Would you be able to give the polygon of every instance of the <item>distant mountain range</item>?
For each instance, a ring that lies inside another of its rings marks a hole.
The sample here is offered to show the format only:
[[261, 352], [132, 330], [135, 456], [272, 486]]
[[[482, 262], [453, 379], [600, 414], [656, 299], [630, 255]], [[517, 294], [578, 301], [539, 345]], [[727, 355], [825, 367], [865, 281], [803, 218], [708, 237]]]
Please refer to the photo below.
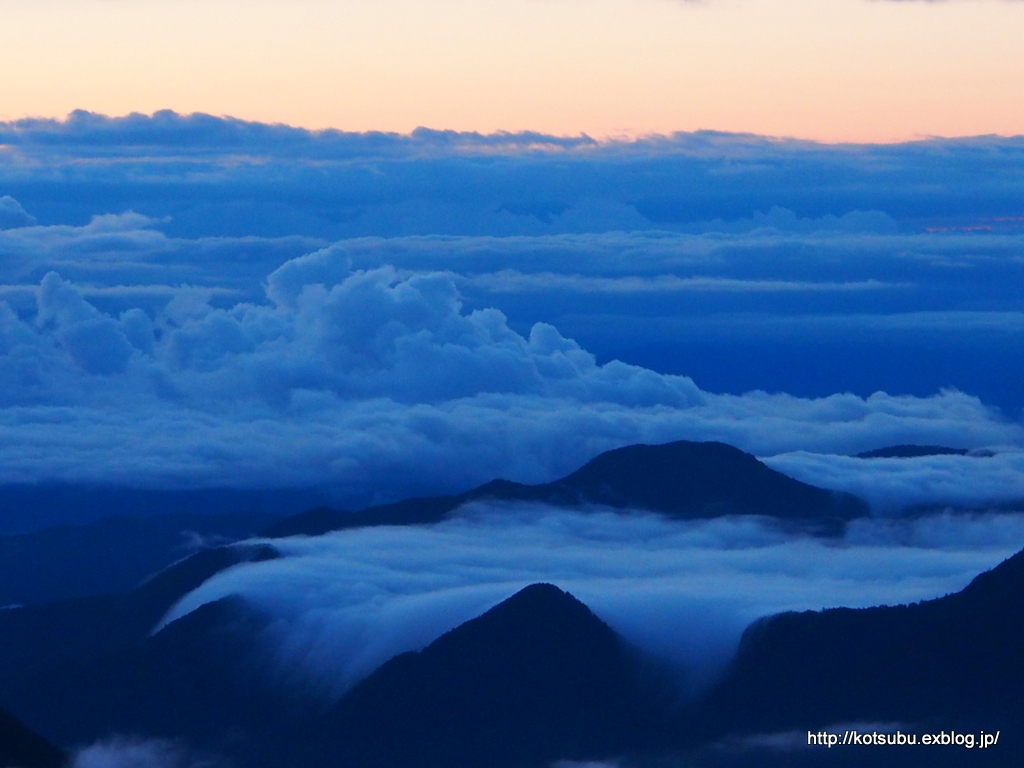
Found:
[[[0, 525], [0, 608], [128, 590], [148, 575], [202, 547], [228, 543], [261, 534], [272, 538], [298, 534], [315, 535], [331, 530], [381, 524], [398, 525], [437, 522], [470, 501], [533, 502], [576, 508], [589, 505], [644, 509], [682, 520], [728, 514], [759, 514], [824, 534], [838, 533], [846, 520], [867, 514], [866, 504], [850, 495], [826, 491], [782, 475], [750, 455], [722, 443], [680, 442], [663, 445], [626, 447], [601, 454], [574, 473], [553, 482], [533, 486], [498, 479], [457, 495], [410, 499], [353, 512], [315, 505], [324, 498], [316, 491], [156, 491], [63, 485], [0, 486], [0, 518], [38, 529], [4, 535]], [[863, 458], [966, 454], [966, 450], [931, 446], [899, 445], [858, 454]], [[73, 520], [78, 515], [76, 523], [37, 528], [46, 519]]]
[[206, 514], [186, 512], [146, 516], [115, 516], [76, 526], [59, 526], [33, 532], [0, 537], [0, 606], [38, 604], [58, 600], [129, 590], [150, 575], [201, 549], [249, 538], [278, 518], [265, 512], [242, 512], [226, 514]]
[[880, 458], [910, 458], [940, 455], [968, 455], [969, 450], [938, 446], [926, 446], [907, 444], [901, 444], [855, 454], [857, 458], [867, 459]]
[[265, 489], [242, 489], [220, 488], [178, 490], [172, 489], [143, 489], [123, 486], [59, 483], [24, 483], [20, 484], [0, 484], [0, 535], [16, 535], [64, 525], [79, 526], [112, 517], [145, 518], [174, 514], [203, 515], [229, 515], [259, 513], [271, 516], [284, 516], [325, 504], [328, 496], [316, 489], [299, 488]]
[[[412, 499], [352, 512], [317, 506], [286, 518], [278, 512], [298, 508], [317, 496], [299, 493], [289, 501], [281, 491], [262, 499], [257, 492], [166, 492], [88, 488], [77, 494], [73, 486], [0, 488], [0, 516], [27, 515], [29, 509], [63, 506], [59, 516], [68, 517], [80, 504], [86, 522], [0, 536], [0, 606], [41, 604], [50, 601], [129, 590], [146, 577], [201, 547], [236, 542], [259, 534], [273, 538], [298, 534], [315, 535], [332, 530], [370, 525], [396, 525], [438, 522], [469, 501], [534, 502], [573, 508], [590, 505], [644, 509], [682, 520], [738, 513], [771, 516], [784, 523], [827, 534], [840, 533], [845, 520], [867, 514], [867, 505], [854, 497], [817, 488], [785, 476], [736, 448], [720, 443], [679, 442], [656, 446], [636, 445], [603, 453], [575, 472], [551, 483], [532, 486], [498, 479], [457, 495]], [[89, 516], [101, 515], [105, 503], [111, 514], [89, 522]]]
[[438, 522], [460, 506], [473, 501], [534, 502], [563, 507], [594, 505], [654, 511], [675, 519], [709, 518], [726, 515], [761, 515], [831, 533], [838, 532], [846, 521], [869, 513], [865, 502], [849, 494], [827, 491], [789, 477], [768, 467], [750, 454], [723, 443], [681, 441], [658, 445], [633, 445], [605, 452], [564, 478], [536, 486], [498, 479], [457, 495], [411, 499], [352, 512], [318, 508], [276, 522], [263, 533], [269, 537], [321, 534], [332, 530], [373, 525], [400, 525]]

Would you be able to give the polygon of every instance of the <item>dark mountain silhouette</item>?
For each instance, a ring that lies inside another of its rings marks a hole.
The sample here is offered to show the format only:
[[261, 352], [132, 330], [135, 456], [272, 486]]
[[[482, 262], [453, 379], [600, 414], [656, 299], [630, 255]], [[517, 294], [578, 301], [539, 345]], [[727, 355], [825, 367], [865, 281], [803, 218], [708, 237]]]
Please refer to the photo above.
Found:
[[[152, 625], [174, 601], [217, 571], [243, 560], [276, 556], [270, 547], [238, 546], [203, 552], [170, 568], [131, 593], [0, 612], [0, 700], [17, 703], [17, 717], [67, 747], [119, 732], [186, 739], [191, 745], [228, 755], [239, 768], [291, 766], [362, 768], [540, 768], [561, 759], [585, 761], [621, 757], [631, 766], [693, 765], [711, 767], [1020, 765], [1024, 724], [1024, 551], [978, 577], [960, 593], [908, 606], [781, 614], [754, 623], [746, 632], [734, 661], [718, 684], [697, 699], [684, 702], [672, 676], [628, 646], [581, 602], [552, 585], [532, 585], [417, 652], [397, 655], [352, 689], [342, 700], [324, 711], [291, 684], [273, 677], [266, 650], [256, 643], [268, 621], [238, 597], [207, 604], [151, 635]], [[960, 752], [940, 752], [780, 751], [757, 741], [741, 745], [745, 735], [812, 730], [846, 722], [899, 723], [906, 732], [1003, 730], [1000, 748], [965, 762]]]
[[966, 449], [962, 449], [939, 446], [926, 446], [907, 444], [901, 444], [858, 453], [855, 457], [864, 459], [883, 458], [908, 458], [938, 455], [966, 455], [970, 452]]
[[838, 530], [844, 521], [867, 514], [866, 503], [850, 495], [832, 492], [806, 484], [771, 469], [751, 455], [723, 443], [679, 441], [661, 445], [634, 445], [605, 452], [564, 478], [547, 484], [527, 485], [499, 479], [458, 495], [413, 499], [352, 512], [319, 508], [287, 518], [271, 526], [265, 533], [272, 537], [300, 534], [314, 535], [337, 529], [374, 525], [398, 525], [437, 522], [465, 502], [487, 499], [499, 501], [534, 501], [563, 507], [596, 504], [619, 508], [637, 508], [662, 513], [677, 519], [709, 518], [724, 515], [765, 515], [800, 524], [816, 526], [829, 533]]
[[[276, 768], [282, 765], [360, 768], [540, 768], [561, 759], [588, 760], [623, 757], [628, 765], [658, 765], [658, 759], [704, 766], [858, 765], [862, 757], [777, 752], [760, 745], [722, 748], [750, 735], [813, 730], [843, 722], [895, 722], [917, 729], [1005, 731], [995, 764], [1023, 764], [1024, 709], [1024, 554], [1016, 555], [953, 595], [908, 606], [782, 614], [753, 623], [722, 680], [698, 699], [684, 702], [673, 677], [631, 648], [581, 603], [552, 585], [533, 585], [416, 653], [402, 654], [389, 661], [332, 706], [319, 705], [274, 666], [260, 641], [270, 620], [236, 597], [203, 606], [152, 635], [154, 626], [176, 601], [217, 572], [243, 561], [278, 557], [272, 545], [244, 543], [204, 550], [167, 568], [128, 592], [0, 611], [0, 698], [25, 725], [69, 748], [117, 733], [186, 739], [192, 746], [227, 755], [238, 768]], [[830, 530], [862, 510], [861, 502], [791, 480], [738, 450], [719, 443], [684, 443], [630, 447], [606, 453], [559, 481], [532, 486], [498, 480], [457, 496], [416, 499], [350, 514], [321, 508], [281, 522], [311, 533], [343, 526], [439, 521], [460, 504], [477, 499], [651, 509], [680, 519], [733, 513], [772, 515], [788, 522]], [[900, 765], [958, 765], [954, 756], [917, 754], [900, 758]], [[889, 754], [869, 764], [896, 765]]]
[[[174, 684], [173, 658], [163, 665], [163, 675], [143, 674], [155, 644], [149, 635], [157, 623], [178, 600], [214, 574], [237, 563], [277, 557], [277, 552], [267, 545], [236, 545], [205, 550], [153, 576], [132, 592], [62, 601], [0, 612], [0, 700], [17, 703], [17, 714], [23, 721], [65, 745], [83, 743], [144, 719], [147, 712], [165, 700], [155, 679]], [[173, 711], [164, 707], [166, 735], [175, 736]], [[211, 675], [211, 685], [220, 679], [216, 668], [203, 670]], [[203, 699], [183, 705], [202, 709]]]
[[79, 526], [62, 526], [13, 536], [0, 536], [0, 606], [15, 604], [23, 605], [130, 590], [146, 577], [191, 554], [202, 546], [220, 545], [250, 537], [278, 517], [265, 513], [257, 512], [220, 515], [180, 513], [141, 517], [114, 517]]
[[[88, 715], [78, 717], [59, 732], [66, 741], [81, 741], [110, 733], [130, 733], [184, 740], [191, 745], [217, 752], [227, 752], [244, 765], [254, 751], [269, 757], [268, 747], [276, 731], [300, 710], [273, 678], [268, 655], [258, 642], [268, 619], [236, 596], [203, 605], [136, 644], [122, 648], [117, 657], [98, 657], [95, 667], [75, 667], [62, 709], [66, 714], [88, 707]], [[281, 765], [280, 759], [265, 764]]]
[[598, 758], [639, 748], [664, 723], [670, 697], [642, 675], [636, 654], [580, 601], [548, 583], [527, 587], [479, 617], [452, 630], [422, 650], [396, 656], [355, 687], [316, 728], [330, 734], [333, 746], [313, 748], [300, 762], [309, 765], [344, 765], [353, 768], [450, 768], [520, 768], [547, 765], [558, 759]]
[[0, 768], [60, 768], [68, 758], [65, 754], [42, 737], [27, 728], [11, 714], [0, 707]]
[[757, 621], [747, 629], [727, 675], [696, 710], [691, 727], [705, 739], [732, 732], [813, 731], [827, 725], [845, 722], [927, 723], [959, 731], [1003, 729], [1008, 737], [998, 752], [1007, 759], [1024, 757], [1024, 741], [1018, 735], [1024, 722], [1024, 557], [1023, 551], [977, 577], [959, 593], [911, 605], [782, 614]]
[[307, 488], [249, 489], [216, 488], [183, 490], [165, 489], [143, 489], [119, 486], [59, 483], [31, 483], [27, 484], [0, 484], [0, 534], [11, 535], [30, 532], [60, 525], [79, 525], [111, 517], [150, 517], [167, 514], [223, 515], [254, 512], [277, 516], [289, 515], [326, 503], [329, 497], [320, 490]]

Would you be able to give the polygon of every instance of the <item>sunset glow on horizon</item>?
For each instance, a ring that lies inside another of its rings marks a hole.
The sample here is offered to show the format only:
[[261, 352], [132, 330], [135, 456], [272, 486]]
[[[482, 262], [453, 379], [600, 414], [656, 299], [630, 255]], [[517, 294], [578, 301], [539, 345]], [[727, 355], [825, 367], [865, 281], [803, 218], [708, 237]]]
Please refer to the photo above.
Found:
[[1024, 133], [1024, 3], [1001, 0], [954, 0], [940, 3], [881, 0], [461, 0], [302, 0], [298, 4], [272, 0], [81, 0], [1, 0], [0, 66], [7, 75], [0, 85], [0, 120], [64, 116], [76, 108], [113, 115], [169, 109], [320, 129], [410, 131], [419, 126], [485, 132], [526, 130], [607, 138], [707, 129], [838, 142], [895, 142], [928, 136], [1017, 135]]

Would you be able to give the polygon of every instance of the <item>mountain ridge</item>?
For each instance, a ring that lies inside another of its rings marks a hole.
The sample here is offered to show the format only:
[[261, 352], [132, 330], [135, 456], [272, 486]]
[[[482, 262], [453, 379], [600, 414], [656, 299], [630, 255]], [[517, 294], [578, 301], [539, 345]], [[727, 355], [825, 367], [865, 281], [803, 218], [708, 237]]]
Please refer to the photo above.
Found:
[[406, 768], [521, 768], [548, 765], [556, 760], [601, 757], [639, 748], [662, 721], [663, 693], [641, 675], [634, 650], [583, 603], [550, 583], [528, 585], [481, 615], [447, 632], [422, 650], [397, 655], [361, 682], [327, 713], [322, 729], [330, 731], [334, 744], [320, 765], [342, 764], [354, 768], [383, 768], [400, 764]]
[[[701, 704], [702, 711], [694, 718], [705, 730], [723, 735], [730, 732], [784, 731], [791, 728], [814, 730], [838, 722], [926, 722], [946, 728], [1010, 729], [1024, 723], [1024, 659], [1019, 652], [1024, 632], [1024, 550], [977, 576], [964, 589], [942, 597], [906, 605], [784, 613], [759, 619], [747, 628], [725, 676]], [[1016, 756], [1024, 755], [1024, 748], [1018, 742]]]
[[826, 533], [837, 533], [847, 520], [868, 514], [867, 503], [850, 494], [825, 490], [794, 479], [768, 467], [753, 456], [725, 443], [678, 441], [657, 445], [636, 444], [604, 452], [563, 478], [536, 486], [498, 479], [456, 495], [409, 499], [350, 512], [321, 507], [277, 521], [262, 533], [269, 539], [294, 535], [318, 535], [333, 530], [374, 525], [403, 525], [439, 522], [463, 504], [474, 501], [533, 502], [572, 507], [587, 505], [642, 509], [678, 519], [693, 519], [726, 515], [762, 515], [817, 528]]

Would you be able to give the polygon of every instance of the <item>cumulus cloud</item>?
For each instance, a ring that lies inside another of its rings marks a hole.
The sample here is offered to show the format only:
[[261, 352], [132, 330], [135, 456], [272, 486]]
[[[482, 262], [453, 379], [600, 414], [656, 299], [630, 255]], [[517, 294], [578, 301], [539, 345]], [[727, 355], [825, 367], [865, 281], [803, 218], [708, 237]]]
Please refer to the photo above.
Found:
[[979, 572], [992, 567], [1024, 545], [1024, 515], [994, 515], [983, 518], [947, 517], [920, 521], [900, 541], [888, 530], [866, 524], [841, 541], [828, 541], [787, 534], [759, 518], [721, 518], [709, 521], [675, 522], [650, 514], [591, 510], [589, 514], [528, 505], [500, 506], [477, 504], [464, 508], [459, 517], [431, 526], [369, 528], [274, 541], [283, 559], [241, 565], [217, 575], [174, 607], [164, 621], [169, 622], [205, 603], [230, 595], [241, 595], [273, 618], [262, 640], [277, 659], [281, 673], [328, 696], [337, 696], [394, 654], [423, 646], [453, 627], [483, 612], [531, 582], [550, 581], [574, 594], [637, 646], [687, 669], [691, 685], [705, 685], [731, 655], [744, 627], [756, 617], [781, 611], [904, 603], [940, 596], [963, 587]]
[[1024, 365], [1017, 339], [1024, 325], [1012, 288], [1021, 280], [1020, 236], [963, 234], [928, 235], [827, 232], [800, 234], [764, 229], [739, 234], [639, 232], [504, 238], [488, 237], [361, 238], [344, 242], [356, 268], [372, 268], [383, 261], [405, 269], [451, 271], [469, 307], [500, 307], [519, 330], [539, 320], [553, 325], [604, 360], [616, 358], [666, 372], [689, 375], [706, 388], [737, 393], [755, 389], [817, 396], [849, 390], [865, 396], [875, 391], [925, 395], [944, 387], [957, 387], [1017, 415], [1024, 401], [1005, 373]]
[[[851, 453], [903, 441], [974, 447], [1021, 444], [1021, 393], [1011, 373], [1023, 364], [1018, 286], [1024, 275], [1018, 189], [1024, 146], [1016, 139], [937, 140], [897, 146], [847, 147], [708, 133], [603, 143], [526, 134], [342, 134], [166, 112], [113, 118], [78, 112], [67, 120], [0, 123], [0, 184], [38, 217], [39, 223], [0, 230], [0, 425], [9, 450], [0, 481], [67, 480], [157, 486], [331, 486], [346, 505], [463, 488], [500, 476], [539, 482], [572, 470], [602, 450], [637, 441], [718, 438], [762, 455], [797, 451]], [[992, 225], [991, 233], [956, 229]], [[63, 193], [73, 180], [83, 195]]]
[[[8, 452], [0, 480], [8, 482], [64, 481], [113, 482], [145, 486], [328, 487], [344, 502], [356, 504], [420, 493], [457, 491], [499, 476], [536, 483], [568, 473], [600, 451], [630, 443], [688, 439], [725, 441], [762, 456], [797, 451], [852, 453], [894, 443], [947, 444], [971, 448], [1022, 443], [1021, 425], [1001, 418], [976, 398], [953, 390], [922, 398], [877, 394], [801, 398], [783, 394], [718, 395], [701, 389], [690, 379], [616, 361], [600, 364], [595, 355], [548, 323], [536, 323], [520, 334], [499, 309], [467, 309], [452, 273], [390, 268], [356, 269], [347, 250], [334, 246], [285, 263], [265, 279], [265, 301], [220, 304], [219, 295], [207, 288], [179, 286], [156, 311], [134, 307], [115, 314], [97, 309], [98, 300], [52, 272], [34, 290], [35, 315], [25, 317], [0, 302], [0, 376], [5, 384], [0, 422]], [[990, 499], [1017, 498], [1015, 476], [1024, 469], [1011, 462], [1006, 470], [1012, 480], [990, 486]], [[952, 475], [951, 485], [977, 483], [980, 469]]]
[[5, 229], [29, 226], [35, 223], [35, 218], [28, 213], [17, 200], [7, 194], [0, 198], [0, 230]]
[[68, 282], [61, 280], [57, 274], [51, 272], [42, 280], [37, 296], [38, 311], [36, 321], [42, 327], [50, 326], [54, 329], [53, 336], [64, 348], [76, 364], [87, 373], [108, 374], [122, 371], [132, 353], [132, 347], [114, 319], [104, 315], [83, 299], [80, 293]]
[[[267, 302], [263, 281], [277, 268], [341, 238], [353, 269], [451, 273], [468, 310], [499, 308], [520, 336], [538, 321], [552, 325], [603, 361], [618, 359], [658, 371], [690, 376], [705, 389], [735, 393], [761, 389], [815, 397], [840, 392], [928, 395], [952, 386], [1017, 415], [1024, 406], [1021, 392], [1002, 373], [1024, 366], [1016, 288], [1023, 276], [1019, 171], [1023, 156], [1019, 140], [981, 139], [880, 147], [832, 147], [743, 136], [697, 134], [598, 144], [588, 141], [423, 132], [408, 136], [318, 133], [200, 116], [164, 114], [111, 119], [81, 113], [70, 120], [0, 125], [7, 151], [0, 155], [0, 190], [14, 194], [47, 225], [0, 230], [0, 293], [23, 318], [35, 312], [31, 288], [51, 270], [72, 281], [93, 304], [113, 317], [136, 307], [155, 317], [182, 286], [210, 290], [215, 307]], [[71, 196], [62, 192], [72, 181], [88, 192]]]

